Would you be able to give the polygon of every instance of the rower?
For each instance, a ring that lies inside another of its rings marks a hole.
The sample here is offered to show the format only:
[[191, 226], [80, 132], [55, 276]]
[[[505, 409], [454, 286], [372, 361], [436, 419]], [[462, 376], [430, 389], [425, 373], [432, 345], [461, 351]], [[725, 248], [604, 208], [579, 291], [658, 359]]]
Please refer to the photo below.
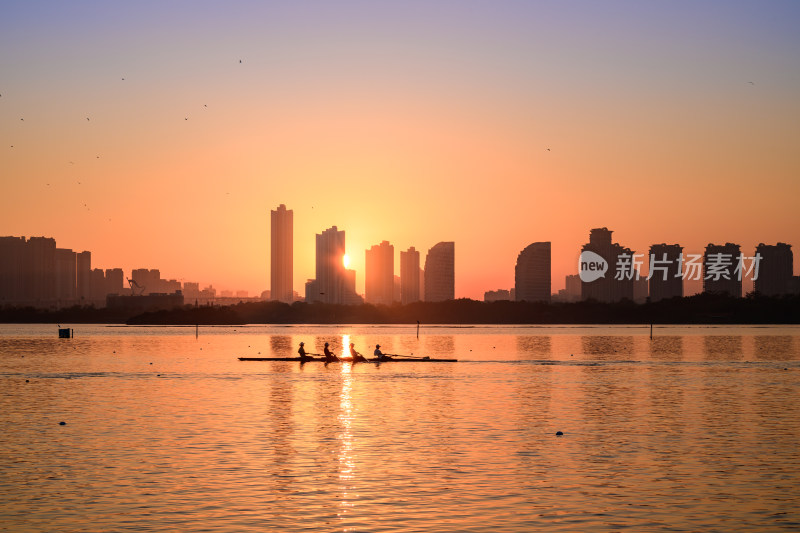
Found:
[[304, 347], [304, 342], [300, 342], [299, 346], [298, 353], [300, 357], [300, 363], [312, 360], [312, 358], [306, 354]]
[[339, 361], [338, 357], [330, 351], [328, 342], [324, 342], [324, 351], [325, 361], [326, 363], [335, 362]]
[[380, 345], [376, 343], [376, 347], [373, 354], [376, 359], [381, 360], [388, 360], [391, 358], [384, 354], [380, 351]]
[[367, 362], [367, 360], [363, 355], [356, 351], [354, 347], [354, 343], [350, 342], [350, 353], [354, 363], [357, 362]]

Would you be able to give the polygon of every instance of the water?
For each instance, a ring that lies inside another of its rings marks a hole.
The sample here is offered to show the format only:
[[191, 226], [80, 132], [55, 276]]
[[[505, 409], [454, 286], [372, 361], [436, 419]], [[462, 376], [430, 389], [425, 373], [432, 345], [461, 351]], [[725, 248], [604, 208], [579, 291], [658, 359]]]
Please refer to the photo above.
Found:
[[[797, 531], [800, 527], [800, 327], [656, 327], [652, 341], [647, 327], [423, 327], [418, 341], [413, 326], [218, 327], [186, 328], [137, 328], [78, 325], [73, 339], [58, 339], [55, 325], [0, 325], [0, 531], [494, 531]], [[324, 342], [332, 343], [337, 353], [351, 341], [365, 354], [379, 342], [384, 352], [459, 358], [459, 363], [339, 364], [237, 361], [237, 356], [293, 356], [301, 339], [309, 351], [320, 353]]]

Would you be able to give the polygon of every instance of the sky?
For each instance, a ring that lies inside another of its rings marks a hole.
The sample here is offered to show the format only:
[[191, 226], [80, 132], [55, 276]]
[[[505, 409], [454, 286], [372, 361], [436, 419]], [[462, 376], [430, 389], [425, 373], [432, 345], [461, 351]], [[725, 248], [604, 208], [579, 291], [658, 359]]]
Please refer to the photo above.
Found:
[[163, 277], [257, 294], [269, 287], [269, 212], [282, 203], [294, 211], [294, 287], [302, 296], [305, 280], [314, 277], [315, 235], [334, 225], [346, 232], [347, 251], [363, 293], [365, 249], [386, 239], [394, 245], [397, 275], [400, 251], [414, 246], [422, 255], [439, 241], [455, 241], [456, 296], [482, 299], [484, 291], [513, 287], [515, 258], [530, 242], [552, 241], [552, 288], [555, 293], [577, 269], [577, 259], [591, 228], [609, 227], [616, 242], [642, 253], [655, 243], [680, 243], [688, 253], [700, 253], [708, 243], [735, 242], [749, 255], [759, 242], [800, 244], [800, 2], [467, 1], [429, 2], [89, 2], [4, 1], [0, 26], [0, 235], [54, 237], [59, 247], [91, 251], [93, 268], [159, 268]]

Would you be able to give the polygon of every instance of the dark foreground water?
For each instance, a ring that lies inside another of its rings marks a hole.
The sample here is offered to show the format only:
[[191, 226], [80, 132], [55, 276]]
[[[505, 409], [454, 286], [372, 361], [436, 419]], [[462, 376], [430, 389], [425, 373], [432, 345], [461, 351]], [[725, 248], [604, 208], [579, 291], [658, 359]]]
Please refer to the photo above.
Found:
[[[55, 326], [0, 326], [0, 531], [453, 531], [800, 531], [800, 327], [656, 327], [652, 341], [646, 327], [423, 327], [418, 341], [414, 326], [199, 328], [152, 328], [76, 326], [74, 339], [57, 339]], [[379, 342], [385, 352], [460, 358], [459, 363], [349, 364], [238, 362], [237, 356], [293, 355], [300, 341], [318, 353], [326, 340], [339, 348], [352, 342], [365, 354]]]

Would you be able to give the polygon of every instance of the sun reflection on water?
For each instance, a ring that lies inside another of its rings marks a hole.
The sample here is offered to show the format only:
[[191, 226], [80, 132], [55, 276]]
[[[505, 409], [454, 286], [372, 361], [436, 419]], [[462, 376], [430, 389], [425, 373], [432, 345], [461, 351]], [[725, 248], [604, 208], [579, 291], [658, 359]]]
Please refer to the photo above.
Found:
[[[339, 436], [340, 446], [338, 458], [340, 486], [341, 491], [339, 516], [343, 517], [354, 505], [353, 501], [354, 495], [350, 492], [352, 488], [352, 483], [355, 477], [355, 464], [353, 454], [352, 424], [354, 419], [352, 396], [352, 366], [349, 362], [340, 364], [342, 375], [342, 387], [340, 395], [340, 408], [338, 419], [341, 428]], [[348, 355], [345, 351], [350, 345], [350, 335], [345, 334], [342, 338], [342, 355]]]

